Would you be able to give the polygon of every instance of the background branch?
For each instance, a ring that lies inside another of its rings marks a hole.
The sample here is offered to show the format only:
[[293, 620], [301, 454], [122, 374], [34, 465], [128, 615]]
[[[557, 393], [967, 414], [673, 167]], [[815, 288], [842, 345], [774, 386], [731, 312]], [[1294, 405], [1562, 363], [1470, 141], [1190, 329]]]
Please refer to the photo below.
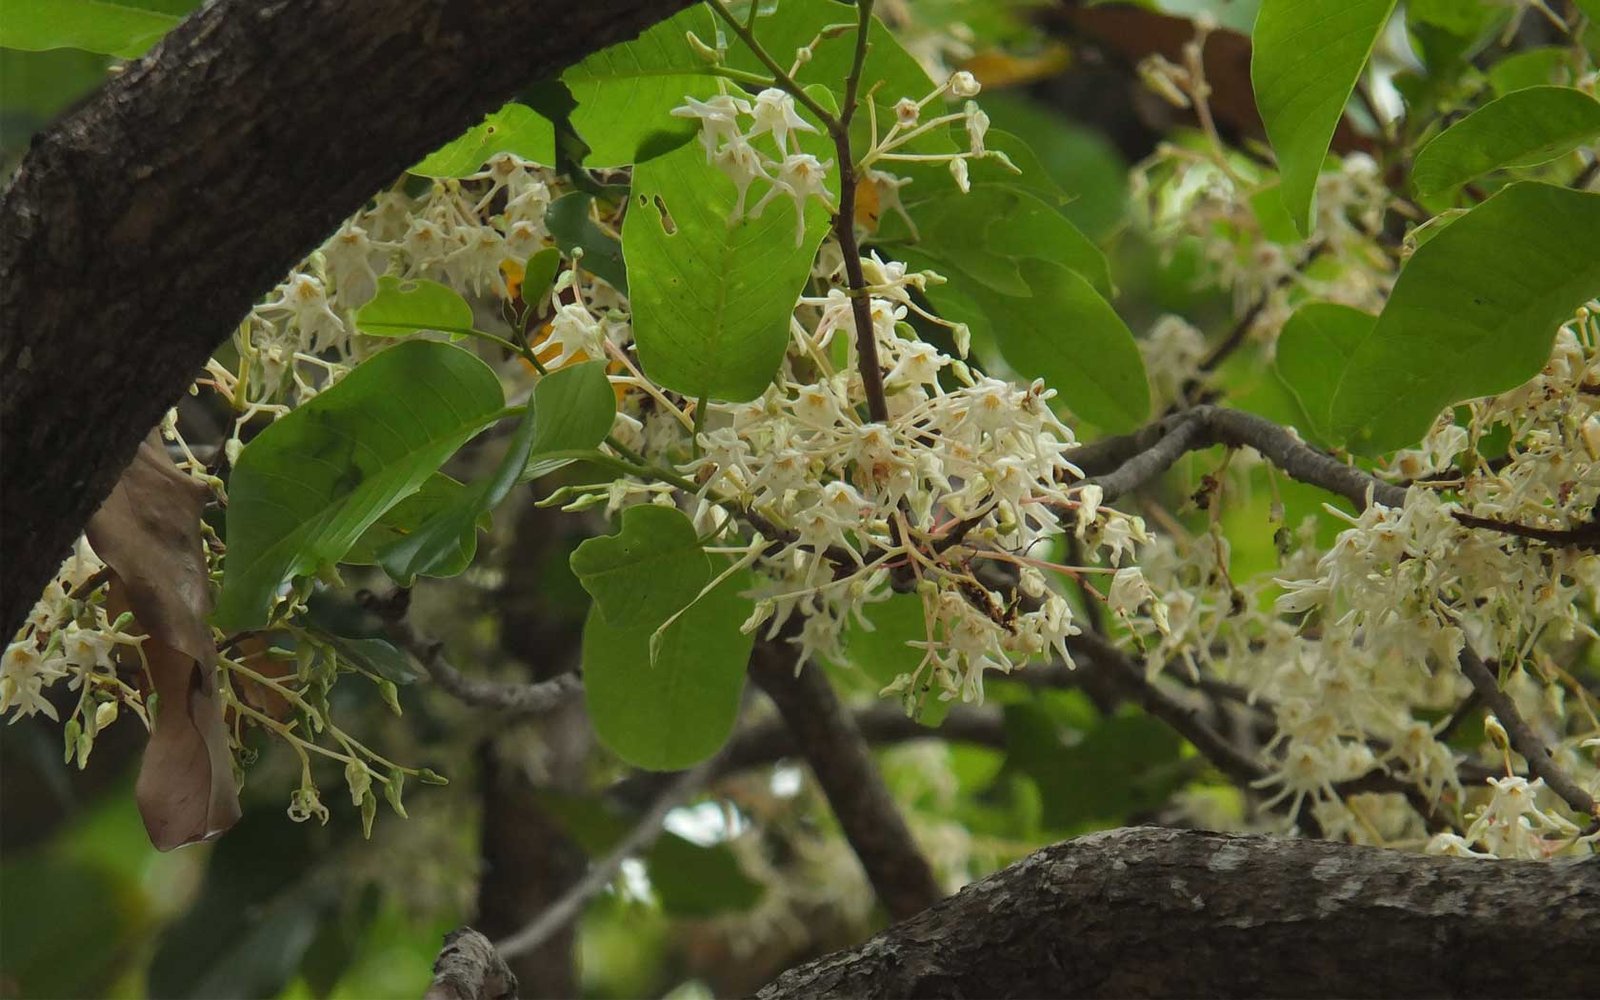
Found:
[[856, 947], [788, 971], [760, 992], [759, 998], [1046, 996], [1587, 996], [1600, 980], [1600, 954], [1593, 946], [1593, 929], [1600, 920], [1600, 858], [1538, 862], [1454, 859], [1307, 840], [1138, 828], [1096, 834], [1046, 848]]
[[425, 994], [424, 1000], [516, 1000], [519, 982], [485, 936], [468, 926], [448, 933], [433, 968], [434, 978]]

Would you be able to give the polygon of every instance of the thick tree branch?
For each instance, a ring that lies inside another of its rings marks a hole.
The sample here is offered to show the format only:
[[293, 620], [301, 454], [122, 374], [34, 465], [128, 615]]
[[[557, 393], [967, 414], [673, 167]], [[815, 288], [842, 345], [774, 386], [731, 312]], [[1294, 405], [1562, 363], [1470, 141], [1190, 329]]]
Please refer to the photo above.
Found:
[[464, 927], [448, 933], [433, 968], [434, 978], [425, 994], [424, 1000], [516, 1000], [518, 989], [517, 979], [486, 937], [472, 928]]
[[814, 998], [1111, 996], [1575, 996], [1592, 994], [1600, 969], [1592, 932], [1600, 922], [1600, 858], [1537, 862], [1454, 859], [1313, 841], [1138, 828], [1092, 835], [1044, 849], [856, 947], [790, 970], [757, 994], [762, 999]]
[[100, 93], [37, 137], [0, 203], [0, 529], [5, 574], [0, 582], [0, 622], [10, 636], [144, 437], [259, 297], [347, 216], [406, 167], [514, 94], [517, 86], [543, 78], [685, 6], [689, 0], [590, 0], [582, 5], [546, 0], [216, 0], [181, 23], [151, 54], [111, 80]]
[[750, 675], [772, 699], [806, 759], [879, 898], [893, 919], [902, 920], [922, 910], [944, 896], [927, 862], [918, 849], [893, 798], [871, 758], [870, 750], [849, 711], [841, 704], [821, 670], [812, 664], [795, 675], [793, 649], [785, 645], [765, 642], [757, 645], [750, 664]]

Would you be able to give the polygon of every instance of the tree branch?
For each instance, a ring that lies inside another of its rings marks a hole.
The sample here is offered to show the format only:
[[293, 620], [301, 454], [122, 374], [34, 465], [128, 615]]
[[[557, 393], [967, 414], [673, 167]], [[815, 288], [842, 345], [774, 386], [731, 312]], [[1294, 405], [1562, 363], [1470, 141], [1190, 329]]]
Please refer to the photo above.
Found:
[[518, 980], [485, 936], [469, 927], [463, 927], [446, 934], [444, 944], [433, 966], [434, 977], [423, 1000], [517, 1000]]
[[1538, 778], [1544, 779], [1546, 785], [1573, 809], [1595, 821], [1600, 822], [1600, 804], [1556, 763], [1549, 747], [1522, 716], [1512, 699], [1500, 687], [1496, 675], [1484, 661], [1469, 649], [1463, 649], [1458, 658], [1461, 669], [1482, 700], [1504, 727], [1514, 749], [1525, 758], [1529, 771]]
[[1529, 862], [1443, 858], [1315, 841], [1137, 828], [1091, 835], [1046, 848], [856, 947], [790, 970], [758, 993], [760, 999], [817, 998], [1096, 996], [1572, 996], [1591, 994], [1600, 972], [1592, 931], [1600, 922], [1600, 859]]
[[545, 77], [687, 5], [688, 0], [593, 0], [580, 4], [510, 0], [216, 0], [186, 19], [145, 58], [111, 80], [96, 96], [37, 136], [0, 202], [0, 457], [0, 548], [7, 570], [0, 579], [0, 624], [9, 638], [148, 430], [181, 395], [256, 300], [347, 216], [407, 167], [513, 95], [517, 86]]
[[820, 668], [810, 664], [795, 675], [792, 647], [766, 642], [757, 644], [750, 665], [750, 675], [772, 699], [809, 764], [877, 894], [893, 919], [902, 920], [922, 910], [944, 896], [925, 858], [921, 854], [875, 764], [853, 716], [841, 704]]

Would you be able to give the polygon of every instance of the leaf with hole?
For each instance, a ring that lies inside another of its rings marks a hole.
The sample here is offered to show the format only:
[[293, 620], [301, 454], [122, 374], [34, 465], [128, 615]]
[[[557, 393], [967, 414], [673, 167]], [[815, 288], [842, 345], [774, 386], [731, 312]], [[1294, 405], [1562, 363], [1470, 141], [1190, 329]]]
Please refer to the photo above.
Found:
[[513, 102], [491, 114], [460, 137], [437, 150], [409, 169], [409, 173], [430, 178], [463, 178], [479, 172], [487, 161], [496, 154], [509, 153], [528, 161], [547, 166], [555, 166], [555, 132], [552, 123], [527, 106]]
[[427, 330], [463, 335], [468, 334], [474, 329], [472, 308], [459, 293], [440, 283], [421, 278], [404, 279], [391, 275], [380, 277], [377, 294], [356, 312], [355, 323], [362, 332], [375, 336], [403, 336]]
[[731, 222], [736, 197], [733, 182], [706, 160], [698, 146], [686, 146], [635, 167], [632, 201], [623, 225], [623, 248], [633, 280], [631, 299], [639, 356], [645, 372], [662, 385], [689, 397], [741, 401], [759, 396], [773, 380], [788, 345], [793, 307], [810, 274], [811, 263], [827, 229], [827, 212], [814, 198], [807, 201], [804, 240], [797, 245], [795, 205], [788, 198], [775, 202], [758, 219], [747, 214]]
[[416, 492], [463, 443], [492, 422], [505, 404], [500, 384], [492, 370], [474, 355], [447, 344], [412, 339], [364, 361], [347, 376], [261, 432], [245, 447], [231, 475], [226, 530], [227, 552], [222, 589], [213, 622], [229, 632], [265, 626], [274, 597], [285, 581], [338, 562], [370, 526], [402, 499]]

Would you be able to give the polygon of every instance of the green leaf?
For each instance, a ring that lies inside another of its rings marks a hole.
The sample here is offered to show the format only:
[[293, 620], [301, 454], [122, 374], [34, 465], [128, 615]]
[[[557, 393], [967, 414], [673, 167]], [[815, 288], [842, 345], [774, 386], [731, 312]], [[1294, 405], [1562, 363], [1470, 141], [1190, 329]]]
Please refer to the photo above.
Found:
[[1303, 235], [1310, 233], [1316, 182], [1334, 132], [1378, 36], [1396, 6], [1396, 0], [1263, 0], [1253, 33], [1251, 73], [1256, 99], [1282, 174], [1282, 196], [1286, 207]]
[[505, 403], [498, 379], [483, 360], [447, 344], [416, 340], [402, 343], [363, 362], [339, 382], [268, 427], [246, 446], [232, 472], [226, 534], [228, 556], [214, 622], [228, 632], [264, 626], [274, 595], [285, 580], [336, 563], [374, 522], [403, 498], [417, 491], [451, 454], [493, 420]]
[[1062, 395], [1057, 401], [1082, 418], [1108, 431], [1129, 430], [1144, 423], [1149, 411], [1149, 393], [1142, 360], [1131, 332], [1115, 311], [1088, 281], [1063, 265], [1043, 260], [1023, 260], [1018, 268], [1032, 295], [1026, 298], [1006, 296], [976, 287], [955, 289], [950, 286], [929, 287], [927, 296], [945, 318], [970, 324], [976, 334], [992, 340], [1007, 363], [1024, 379], [1042, 378]]
[[698, 4], [654, 25], [636, 39], [603, 49], [565, 71], [561, 79], [578, 103], [570, 122], [590, 149], [582, 163], [591, 168], [623, 166], [692, 140], [698, 122], [670, 116], [671, 109], [683, 105], [686, 95], [701, 98], [717, 93], [716, 81], [708, 75], [709, 66], [691, 50], [685, 34], [691, 30], [709, 44], [715, 36], [711, 12]]
[[546, 213], [546, 224], [550, 234], [562, 252], [570, 257], [577, 250], [582, 250], [580, 267], [599, 277], [624, 294], [629, 290], [622, 245], [613, 237], [601, 230], [589, 214], [592, 196], [584, 192], [573, 192], [563, 196], [550, 205]]
[[1042, 795], [1045, 825], [1058, 830], [1125, 823], [1135, 814], [1160, 806], [1184, 782], [1179, 759], [1182, 741], [1171, 729], [1145, 714], [1123, 714], [1096, 721], [1080, 739], [1070, 743], [1054, 713], [1038, 703], [1009, 704], [1003, 709], [1007, 743], [1007, 766], [1024, 772], [1036, 782]]
[[1509, 390], [1536, 374], [1547, 361], [1556, 329], [1583, 302], [1600, 294], [1600, 256], [1594, 252], [1595, 233], [1600, 232], [1600, 195], [1530, 182], [1509, 185], [1441, 231], [1412, 255], [1371, 333], [1355, 347], [1343, 369], [1326, 375], [1334, 384], [1328, 432], [1363, 453], [1376, 454], [1419, 441], [1442, 408], [1456, 401]]
[[437, 150], [409, 169], [411, 174], [435, 178], [462, 178], [478, 172], [491, 157], [500, 153], [511, 153], [525, 160], [548, 166], [555, 165], [555, 132], [552, 123], [527, 106], [514, 102], [491, 114], [460, 137]]
[[139, 57], [181, 20], [169, 14], [102, 0], [8, 0], [0, 25], [0, 47], [28, 51], [69, 48], [130, 59]]
[[[927, 637], [925, 618], [921, 598], [913, 594], [895, 594], [886, 600], [865, 605], [862, 613], [873, 628], [868, 629], [852, 619], [841, 636], [842, 662], [863, 672], [875, 686], [874, 694], [903, 674], [914, 672], [923, 659], [924, 650], [907, 644], [912, 641], [925, 641]], [[923, 689], [917, 720], [926, 726], [938, 726], [949, 712], [951, 702], [939, 700], [937, 691]]]
[[537, 308], [551, 292], [555, 281], [559, 274], [562, 255], [558, 247], [547, 247], [529, 257], [525, 265], [520, 290], [520, 295], [523, 302], [532, 308]]
[[1050, 261], [1063, 265], [1089, 281], [1103, 295], [1111, 295], [1110, 269], [1102, 252], [1059, 211], [1033, 195], [1018, 188], [997, 185], [974, 189], [969, 195], [950, 194], [910, 207], [919, 226], [919, 239], [883, 243], [893, 251], [898, 247], [910, 248], [944, 265], [947, 277], [959, 277], [947, 272], [953, 269], [1000, 295], [1028, 297], [1033, 293], [1019, 267], [1026, 258]]
[[1488, 71], [1488, 79], [1495, 93], [1502, 96], [1524, 88], [1571, 83], [1572, 75], [1571, 50], [1560, 46], [1542, 46], [1515, 53], [1499, 60]]
[[[551, 373], [539, 381], [498, 467], [488, 478], [461, 491], [450, 504], [432, 515], [414, 531], [390, 544], [379, 556], [386, 571], [398, 583], [409, 587], [417, 575], [448, 575], [463, 535], [474, 531], [474, 526], [500, 504], [541, 454], [596, 447], [609, 431], [615, 412], [615, 399], [605, 374], [605, 363], [597, 361], [573, 365]], [[604, 420], [589, 419], [596, 414]]]
[[634, 331], [642, 366], [659, 384], [690, 397], [742, 401], [759, 396], [773, 379], [788, 346], [790, 317], [827, 227], [827, 211], [814, 199], [807, 200], [804, 240], [796, 243], [796, 219], [793, 201], [779, 199], [757, 219], [746, 215], [730, 225], [736, 197], [733, 181], [707, 162], [699, 145], [688, 145], [634, 167], [632, 202], [623, 225], [623, 247], [630, 273]]
[[1448, 192], [1493, 170], [1534, 166], [1558, 158], [1593, 141], [1600, 133], [1600, 102], [1581, 91], [1566, 87], [1541, 86], [1515, 91], [1485, 105], [1439, 134], [1417, 153], [1412, 175], [1418, 191], [1425, 196]]
[[[730, 576], [680, 615], [664, 632], [651, 665], [652, 623], [619, 627], [596, 606], [585, 625], [582, 658], [587, 706], [599, 740], [629, 764], [653, 770], [675, 770], [688, 767], [718, 751], [732, 731], [737, 715], [753, 638], [739, 631], [752, 608], [752, 601], [739, 595], [752, 584], [747, 569]], [[680, 606], [694, 599], [698, 589], [683, 588], [675, 597]]]
[[1275, 362], [1279, 376], [1299, 404], [1306, 422], [1304, 430], [1319, 443], [1331, 444], [1327, 430], [1335, 385], [1329, 378], [1330, 373], [1343, 371], [1356, 346], [1369, 336], [1378, 317], [1348, 306], [1326, 302], [1309, 302], [1299, 308], [1284, 325], [1277, 346]]
[[711, 578], [710, 563], [688, 518], [675, 508], [653, 505], [640, 505], [623, 509], [619, 533], [587, 539], [574, 550], [570, 562], [574, 573], [593, 598], [606, 623], [616, 628], [643, 628], [649, 633], [689, 603]]
[[[354, 565], [378, 565], [380, 552], [413, 533], [432, 517], [456, 504], [466, 487], [447, 475], [438, 473], [426, 479], [418, 490], [390, 508], [378, 521], [371, 525], [351, 547], [340, 561]], [[461, 534], [451, 555], [435, 568], [434, 572], [441, 576], [454, 576], [465, 570], [475, 555], [477, 546], [476, 529], [474, 525]]]
[[457, 292], [440, 283], [420, 278], [404, 279], [391, 275], [380, 277], [377, 294], [357, 311], [355, 318], [356, 326], [367, 334], [378, 336], [402, 336], [426, 330], [458, 334], [469, 333], [474, 327], [472, 308]]

